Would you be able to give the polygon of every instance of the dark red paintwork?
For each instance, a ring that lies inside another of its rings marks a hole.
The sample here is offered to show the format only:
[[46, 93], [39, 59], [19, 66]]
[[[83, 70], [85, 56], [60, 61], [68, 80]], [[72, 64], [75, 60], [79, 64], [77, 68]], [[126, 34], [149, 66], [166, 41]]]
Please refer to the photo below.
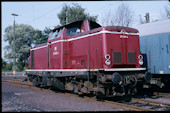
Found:
[[[97, 24], [98, 23], [95, 24], [90, 21], [86, 19], [86, 20], [82, 21], [78, 21], [80, 25], [83, 32], [73, 36], [70, 36], [66, 34], [66, 30], [69, 26], [70, 27], [76, 23], [76, 22], [55, 29], [59, 29], [63, 28], [63, 31], [60, 37], [55, 38], [51, 40], [48, 39], [47, 43], [39, 45], [32, 49], [30, 53], [31, 57], [31, 61], [30, 65], [31, 69], [85, 69], [92, 68], [90, 69], [105, 68], [127, 68], [131, 67], [135, 68], [139, 68], [141, 67], [138, 62], [139, 61], [138, 56], [140, 55], [140, 51], [139, 40], [138, 30], [132, 28], [116, 26], [112, 26], [102, 27]], [[105, 54], [109, 54], [111, 63], [109, 66], [105, 64], [106, 59], [105, 58]], [[129, 58], [127, 54], [135, 56], [135, 62], [129, 63], [128, 59], [129, 60], [133, 61], [133, 59]], [[90, 28], [97, 26], [99, 28], [92, 29]], [[121, 31], [124, 29], [126, 33], [125, 34]], [[119, 59], [118, 60], [114, 62], [115, 58]], [[121, 58], [118, 58], [120, 54], [121, 54]], [[121, 62], [117, 61], [120, 60]]]

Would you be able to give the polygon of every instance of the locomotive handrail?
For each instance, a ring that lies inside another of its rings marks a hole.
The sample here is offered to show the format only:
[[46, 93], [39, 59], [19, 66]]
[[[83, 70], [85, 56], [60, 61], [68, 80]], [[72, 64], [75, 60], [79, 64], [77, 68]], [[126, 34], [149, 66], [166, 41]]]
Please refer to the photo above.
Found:
[[48, 71], [63, 71], [67, 72], [72, 71], [139, 71], [146, 70], [146, 68], [109, 68], [107, 69], [102, 68], [98, 69], [29, 69], [25, 71], [45, 71], [43, 72]]
[[113, 68], [109, 69], [104, 69], [104, 71], [139, 71], [146, 70], [146, 68]]

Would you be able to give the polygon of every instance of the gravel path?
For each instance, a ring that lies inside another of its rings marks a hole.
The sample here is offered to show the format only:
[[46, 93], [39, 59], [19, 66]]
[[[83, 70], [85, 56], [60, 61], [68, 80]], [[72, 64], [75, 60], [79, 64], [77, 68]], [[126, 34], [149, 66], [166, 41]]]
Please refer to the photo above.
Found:
[[5, 112], [22, 112], [20, 111], [27, 112], [34, 112], [39, 111], [37, 112], [46, 111], [126, 111], [122, 109], [114, 107], [112, 105], [97, 101], [92, 101], [77, 97], [66, 95], [63, 93], [50, 92], [46, 91], [37, 90], [29, 88], [18, 86], [11, 85], [3, 83], [2, 84], [2, 111]]

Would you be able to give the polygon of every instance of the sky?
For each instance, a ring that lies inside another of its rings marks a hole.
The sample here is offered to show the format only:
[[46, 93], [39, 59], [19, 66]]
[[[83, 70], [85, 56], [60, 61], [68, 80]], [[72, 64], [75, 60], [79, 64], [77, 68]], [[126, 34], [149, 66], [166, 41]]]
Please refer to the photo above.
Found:
[[160, 18], [160, 13], [163, 12], [164, 8], [170, 2], [167, 0], [160, 0], [158, 1], [63, 1], [36, 1], [38, 2], [30, 1], [26, 1], [20, 2], [22, 1], [10, 2], [1, 2], [1, 56], [4, 60], [4, 49], [3, 49], [8, 43], [4, 41], [3, 37], [5, 28], [9, 26], [9, 25], [13, 25], [14, 21], [14, 17], [10, 14], [15, 13], [19, 15], [20, 16], [15, 17], [15, 23], [18, 24], [25, 24], [30, 25], [36, 29], [42, 30], [42, 31], [47, 27], [53, 28], [57, 25], [60, 24], [57, 14], [61, 11], [64, 4], [66, 4], [72, 6], [72, 3], [76, 3], [80, 4], [82, 8], [84, 8], [86, 13], [89, 13], [91, 17], [92, 16], [98, 15], [98, 20], [97, 22], [102, 25], [102, 20], [108, 16], [106, 16], [109, 12], [113, 13], [115, 12], [121, 3], [123, 3], [128, 4], [131, 9], [134, 13], [134, 21], [133, 25], [135, 25], [139, 24], [139, 20], [140, 20], [139, 16], [140, 14], [143, 20], [146, 18], [144, 17], [146, 13], [150, 13], [150, 20], [152, 21]]

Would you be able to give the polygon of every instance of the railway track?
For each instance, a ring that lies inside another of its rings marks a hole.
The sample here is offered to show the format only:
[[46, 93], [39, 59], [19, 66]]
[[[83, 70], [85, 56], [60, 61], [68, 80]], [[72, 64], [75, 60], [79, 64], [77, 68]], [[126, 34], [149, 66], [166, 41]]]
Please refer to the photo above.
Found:
[[129, 103], [127, 104], [129, 104], [141, 107], [146, 107], [147, 109], [151, 109], [155, 111], [170, 111], [170, 104], [161, 102], [158, 102], [149, 100], [134, 98], [131, 99], [133, 100]]
[[[136, 111], [170, 111], [170, 104], [158, 102], [146, 100], [144, 99], [132, 98], [132, 101], [130, 102], [126, 102], [122, 101], [120, 102], [116, 102], [108, 100], [105, 100], [99, 101], [104, 103], [107, 104], [112, 105], [112, 106], [121, 108], [125, 110]], [[3, 83], [9, 84], [16, 85], [24, 87], [29, 87], [37, 90], [41, 90], [51, 92], [55, 92], [53, 91], [48, 89], [36, 87], [35, 86], [34, 87], [32, 83], [27, 81], [23, 82], [22, 80], [2, 80], [2, 84]], [[94, 97], [92, 97], [84, 96], [84, 99], [91, 101], [95, 101], [97, 102], [96, 98]], [[67, 92], [63, 94], [74, 97], [78, 97], [79, 96], [71, 93], [67, 93]]]
[[170, 98], [170, 93], [166, 93], [158, 92], [154, 92], [154, 95], [158, 96], [167, 97], [165, 98]]

